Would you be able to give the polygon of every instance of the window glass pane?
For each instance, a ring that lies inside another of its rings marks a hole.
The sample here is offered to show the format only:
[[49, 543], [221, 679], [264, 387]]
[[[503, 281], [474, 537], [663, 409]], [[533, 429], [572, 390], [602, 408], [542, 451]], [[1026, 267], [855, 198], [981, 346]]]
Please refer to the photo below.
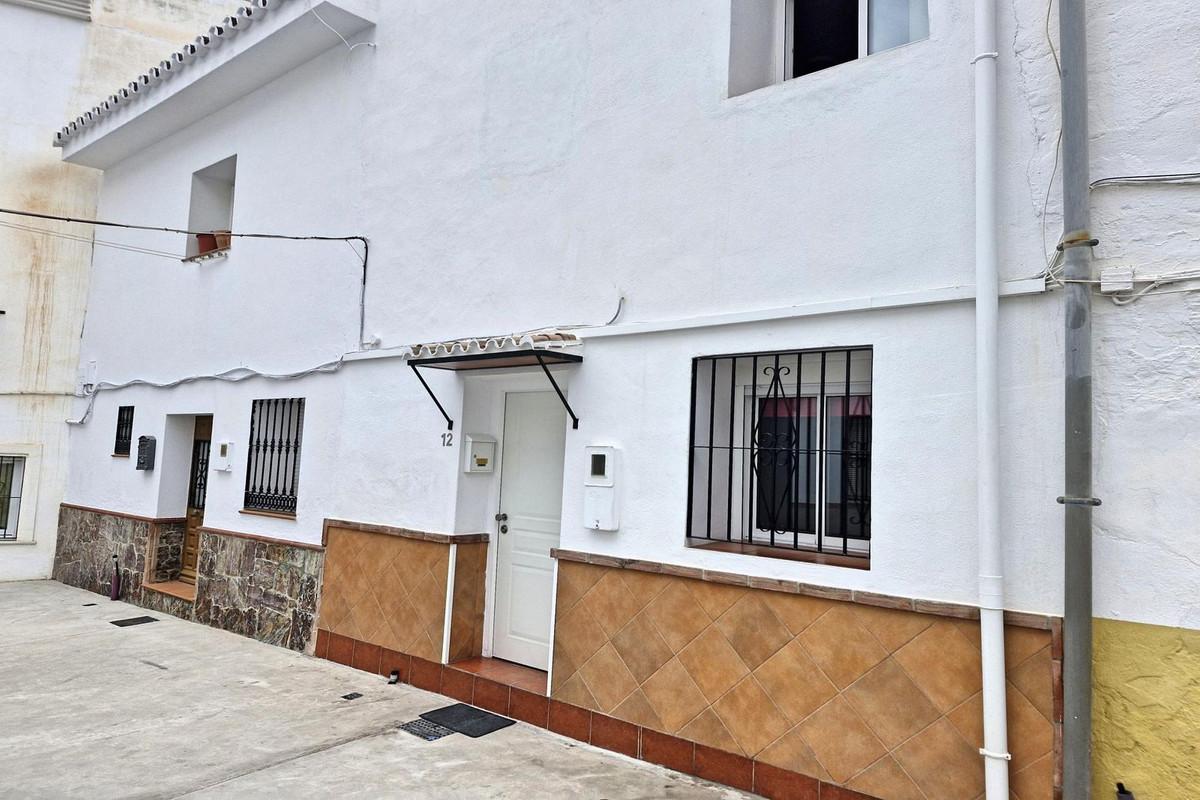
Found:
[[[868, 539], [870, 535], [870, 460], [871, 438], [871, 397], [852, 395], [848, 397], [830, 397], [827, 402], [827, 416], [826, 527], [825, 536], [850, 539]], [[848, 403], [849, 415], [845, 412]]]
[[0, 540], [15, 540], [17, 536], [25, 459], [21, 457], [9, 456], [0, 456]]
[[759, 398], [756, 438], [756, 485], [755, 528], [760, 531], [815, 533], [815, 454], [817, 446], [817, 399], [812, 397]]
[[858, 56], [858, 0], [796, 0], [793, 15], [793, 64], [792, 77], [797, 77], [855, 60]]
[[929, 37], [929, 29], [927, 0], [869, 0], [868, 25], [868, 52], [874, 53]]

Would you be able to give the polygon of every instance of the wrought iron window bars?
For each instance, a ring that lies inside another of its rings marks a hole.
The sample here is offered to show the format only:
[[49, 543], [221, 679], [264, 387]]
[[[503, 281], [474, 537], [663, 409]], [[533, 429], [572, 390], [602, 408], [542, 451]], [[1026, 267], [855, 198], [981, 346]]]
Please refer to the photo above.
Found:
[[298, 476], [305, 402], [304, 398], [277, 398], [253, 400], [244, 507], [245, 509], [291, 515], [296, 513]]
[[115, 439], [113, 454], [118, 455], [130, 456], [131, 450], [132, 430], [134, 414], [134, 406], [121, 406], [118, 410]]
[[690, 433], [687, 536], [697, 543], [716, 541], [863, 558], [869, 558], [870, 524], [871, 386], [872, 350], [865, 347], [812, 351], [784, 351], [700, 357], [693, 360]]

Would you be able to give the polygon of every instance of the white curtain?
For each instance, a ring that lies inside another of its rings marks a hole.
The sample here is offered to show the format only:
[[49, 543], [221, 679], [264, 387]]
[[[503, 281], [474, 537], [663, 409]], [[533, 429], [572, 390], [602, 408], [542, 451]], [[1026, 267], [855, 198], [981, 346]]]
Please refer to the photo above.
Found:
[[927, 0], [868, 0], [868, 49], [870, 53], [875, 53], [925, 38], [929, 35], [928, 7]]

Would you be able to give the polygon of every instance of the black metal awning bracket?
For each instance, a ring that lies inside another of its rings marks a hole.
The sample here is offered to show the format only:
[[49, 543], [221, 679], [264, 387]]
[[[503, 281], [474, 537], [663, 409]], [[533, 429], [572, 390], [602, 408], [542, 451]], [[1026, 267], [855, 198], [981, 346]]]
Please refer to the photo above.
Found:
[[447, 423], [447, 430], [453, 430], [453, 421], [444, 408], [429, 385], [419, 371], [417, 365], [410, 362], [409, 365], [429, 396], [435, 404]]
[[579, 419], [574, 412], [553, 376], [544, 360], [542, 353], [535, 350], [534, 355], [547, 377], [558, 396], [562, 404], [572, 419], [572, 429], [578, 429], [579, 425]]

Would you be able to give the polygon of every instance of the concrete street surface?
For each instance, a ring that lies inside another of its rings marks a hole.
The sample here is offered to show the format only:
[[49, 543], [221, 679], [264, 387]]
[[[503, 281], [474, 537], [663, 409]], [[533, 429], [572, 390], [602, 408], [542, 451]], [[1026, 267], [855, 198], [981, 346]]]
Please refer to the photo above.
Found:
[[[0, 583], [0, 798], [253, 798], [258, 797], [311, 798], [606, 798], [665, 798], [730, 799], [750, 796], [575, 742], [521, 723], [475, 740], [456, 734], [429, 744], [395, 726], [453, 701], [406, 685], [391, 686], [382, 678], [51, 582]], [[146, 615], [158, 619], [153, 623], [120, 629], [108, 621]], [[359, 700], [341, 699], [349, 692], [361, 692]]]

